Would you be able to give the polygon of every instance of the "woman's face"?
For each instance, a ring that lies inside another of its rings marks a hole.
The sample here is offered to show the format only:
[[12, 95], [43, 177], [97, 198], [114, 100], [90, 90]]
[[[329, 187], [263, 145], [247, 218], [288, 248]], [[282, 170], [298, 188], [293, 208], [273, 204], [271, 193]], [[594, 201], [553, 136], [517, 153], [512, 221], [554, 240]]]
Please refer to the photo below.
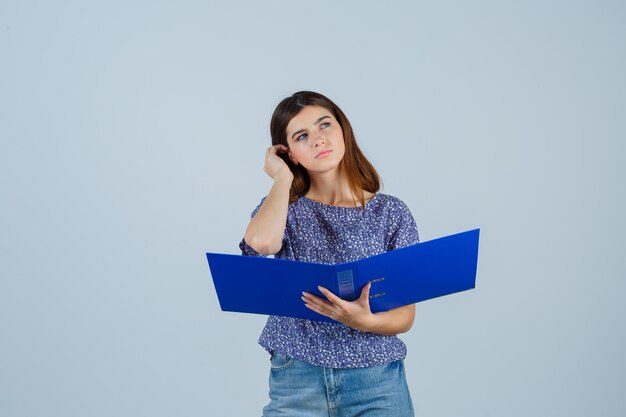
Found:
[[290, 159], [296, 164], [300, 164], [309, 172], [323, 173], [336, 169], [344, 156], [345, 147], [342, 128], [329, 110], [320, 106], [306, 106], [290, 121], [286, 129]]

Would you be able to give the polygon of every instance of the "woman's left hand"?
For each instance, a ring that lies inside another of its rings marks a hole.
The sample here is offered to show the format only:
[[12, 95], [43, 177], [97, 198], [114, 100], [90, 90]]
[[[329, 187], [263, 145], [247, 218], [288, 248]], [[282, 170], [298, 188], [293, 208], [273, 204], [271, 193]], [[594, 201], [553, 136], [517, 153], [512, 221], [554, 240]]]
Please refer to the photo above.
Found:
[[324, 287], [318, 286], [319, 291], [329, 300], [327, 301], [310, 293], [304, 292], [302, 298], [308, 308], [320, 314], [333, 319], [348, 326], [361, 331], [366, 332], [370, 331], [374, 318], [374, 314], [370, 311], [369, 296], [371, 285], [369, 282], [362, 289], [360, 297], [353, 301], [347, 301], [340, 298]]

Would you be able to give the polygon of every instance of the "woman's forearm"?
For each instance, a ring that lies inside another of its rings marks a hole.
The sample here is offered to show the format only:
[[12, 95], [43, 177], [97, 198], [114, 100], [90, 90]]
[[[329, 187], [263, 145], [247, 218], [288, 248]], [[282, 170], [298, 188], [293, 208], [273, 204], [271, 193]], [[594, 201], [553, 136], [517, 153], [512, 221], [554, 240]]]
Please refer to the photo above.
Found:
[[415, 315], [415, 304], [405, 306], [387, 311], [373, 314], [370, 326], [368, 326], [368, 331], [374, 333], [382, 335], [395, 335], [406, 332], [412, 327]]
[[292, 178], [287, 175], [276, 177], [267, 197], [257, 213], [248, 225], [244, 238], [245, 242], [256, 251], [264, 255], [275, 254], [281, 249], [286, 224], [287, 212], [289, 200], [289, 191], [291, 186]]

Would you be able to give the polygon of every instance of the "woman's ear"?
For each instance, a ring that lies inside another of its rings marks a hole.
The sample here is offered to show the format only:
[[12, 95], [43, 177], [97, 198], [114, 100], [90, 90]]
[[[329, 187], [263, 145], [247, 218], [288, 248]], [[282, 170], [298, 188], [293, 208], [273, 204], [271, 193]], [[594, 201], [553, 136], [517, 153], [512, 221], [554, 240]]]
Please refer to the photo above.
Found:
[[290, 151], [288, 151], [288, 156], [290, 160], [295, 164], [293, 165], [298, 165], [298, 162], [296, 158], [292, 155]]

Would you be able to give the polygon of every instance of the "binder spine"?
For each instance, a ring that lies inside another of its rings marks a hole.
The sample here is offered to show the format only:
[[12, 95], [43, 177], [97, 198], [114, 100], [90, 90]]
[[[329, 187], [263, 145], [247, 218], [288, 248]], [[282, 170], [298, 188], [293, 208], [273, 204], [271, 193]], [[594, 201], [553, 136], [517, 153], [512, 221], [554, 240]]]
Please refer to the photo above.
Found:
[[339, 294], [339, 297], [345, 300], [352, 301], [358, 298], [355, 296], [356, 288], [356, 282], [357, 278], [356, 269], [356, 263], [347, 265], [342, 264], [335, 268], [335, 272], [337, 281], [337, 286]]

